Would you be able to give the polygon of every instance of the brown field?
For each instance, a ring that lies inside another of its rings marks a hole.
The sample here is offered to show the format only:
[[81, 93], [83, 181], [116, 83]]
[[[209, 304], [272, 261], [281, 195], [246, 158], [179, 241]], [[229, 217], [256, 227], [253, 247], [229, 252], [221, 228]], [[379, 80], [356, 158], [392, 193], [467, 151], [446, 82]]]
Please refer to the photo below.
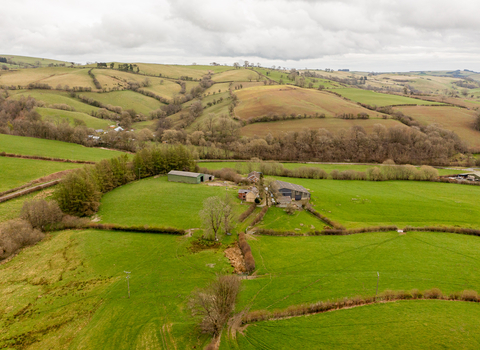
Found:
[[204, 94], [207, 95], [213, 94], [215, 92], [216, 94], [220, 93], [218, 91], [224, 92], [228, 91], [230, 87], [230, 83], [216, 83], [209, 88], [204, 91]]
[[240, 87], [241, 84], [241, 88], [244, 89], [252, 87], [261, 86], [265, 86], [265, 85], [262, 81], [258, 82], [257, 81], [254, 81], [250, 82], [236, 82], [232, 84], [232, 88], [234, 91], [236, 86]]
[[222, 72], [227, 70], [231, 70], [233, 67], [223, 66], [213, 66], [193, 65], [189, 66], [181, 65], [169, 65], [153, 64], [137, 63], [141, 73], [157, 75], [162, 74], [163, 77], [167, 77], [177, 79], [182, 76], [187, 76], [191, 77], [195, 79], [200, 79], [209, 72], [214, 73]]
[[254, 81], [260, 79], [260, 75], [256, 72], [252, 70], [242, 69], [235, 69], [227, 71], [213, 75], [212, 80], [216, 82], [244, 81], [246, 82], [250, 81]]
[[272, 114], [282, 115], [299, 114], [315, 115], [315, 113], [323, 113], [327, 116], [333, 117], [337, 114], [344, 113], [350, 113], [357, 114], [363, 112], [369, 114], [371, 118], [376, 118], [381, 117], [379, 113], [368, 110], [350, 101], [347, 101], [333, 94], [316, 90], [306, 89], [283, 85], [279, 86], [262, 86], [239, 90], [236, 93], [240, 101], [235, 110], [236, 116], [242, 120], [246, 120], [250, 118]]
[[265, 136], [270, 133], [273, 135], [280, 135], [283, 133], [294, 131], [298, 132], [306, 128], [311, 129], [325, 129], [332, 133], [336, 133], [343, 129], [348, 131], [353, 126], [357, 125], [362, 126], [368, 134], [373, 131], [374, 125], [379, 124], [383, 125], [387, 128], [397, 126], [406, 126], [394, 120], [390, 119], [347, 120], [336, 118], [325, 118], [323, 119], [313, 118], [311, 119], [304, 119], [283, 121], [251, 124], [246, 126], [241, 129], [241, 134], [244, 136]]
[[473, 130], [472, 126], [476, 112], [474, 111], [456, 107], [435, 107], [413, 106], [411, 107], [399, 107], [395, 109], [415, 119], [420, 123], [425, 125], [432, 124], [437, 124], [446, 129], [454, 131], [459, 137], [468, 142], [469, 146], [480, 150], [480, 132]]
[[87, 69], [61, 68], [48, 68], [26, 69], [15, 71], [10, 71], [0, 74], [0, 85], [20, 85], [25, 86], [31, 83], [42, 83], [49, 84], [53, 89], [60, 83], [62, 86], [67, 85], [70, 87], [78, 86], [95, 88], [93, 81], [89, 75]]

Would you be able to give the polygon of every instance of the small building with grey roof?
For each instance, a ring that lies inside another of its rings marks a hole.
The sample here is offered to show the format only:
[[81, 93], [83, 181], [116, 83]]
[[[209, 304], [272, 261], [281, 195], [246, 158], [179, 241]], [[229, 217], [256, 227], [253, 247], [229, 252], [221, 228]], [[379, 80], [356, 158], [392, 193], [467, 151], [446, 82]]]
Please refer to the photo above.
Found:
[[199, 184], [206, 181], [210, 181], [214, 179], [214, 175], [199, 173], [173, 170], [168, 173], [168, 181], [174, 182], [178, 182], [195, 184]]

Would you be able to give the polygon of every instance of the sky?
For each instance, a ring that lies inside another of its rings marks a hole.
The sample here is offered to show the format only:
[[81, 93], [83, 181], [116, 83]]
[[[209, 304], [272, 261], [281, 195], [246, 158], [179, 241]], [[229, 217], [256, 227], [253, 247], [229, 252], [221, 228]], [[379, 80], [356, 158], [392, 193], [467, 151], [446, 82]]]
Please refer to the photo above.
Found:
[[242, 63], [246, 60], [266, 67], [277, 66], [301, 69], [346, 69], [371, 72], [468, 69], [480, 72], [480, 0], [288, 0], [139, 0], [135, 1], [85, 0], [81, 1], [59, 0], [0, 0], [0, 54], [22, 55], [56, 59], [81, 63], [113, 61], [176, 64], [209, 64], [213, 62], [231, 65], [235, 62]]

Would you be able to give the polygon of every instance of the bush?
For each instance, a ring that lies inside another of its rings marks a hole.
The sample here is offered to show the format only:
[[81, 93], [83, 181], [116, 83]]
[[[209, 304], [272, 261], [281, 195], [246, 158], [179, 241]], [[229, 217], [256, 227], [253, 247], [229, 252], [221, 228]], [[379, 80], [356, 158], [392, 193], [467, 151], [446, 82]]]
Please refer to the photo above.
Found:
[[47, 201], [42, 199], [40, 200], [36, 200], [28, 201], [24, 202], [23, 206], [21, 210], [20, 218], [29, 222], [31, 226], [35, 229], [39, 229], [44, 232], [50, 227], [55, 224], [59, 223], [63, 219], [63, 214], [56, 201]]
[[255, 261], [251, 252], [251, 250], [244, 255], [245, 263], [245, 265], [247, 272], [252, 273], [255, 269]]
[[0, 258], [3, 259], [8, 257], [22, 247], [34, 244], [43, 239], [45, 235], [39, 230], [32, 227], [28, 221], [20, 219], [16, 219], [5, 222], [0, 228]]
[[248, 207], [248, 209], [243, 212], [239, 217], [238, 220], [239, 222], [243, 222], [255, 209], [257, 204], [253, 203]]
[[253, 226], [260, 222], [261, 221], [268, 210], [268, 207], [266, 206], [264, 207], [263, 207], [260, 213], [256, 216], [252, 222], [251, 226]]

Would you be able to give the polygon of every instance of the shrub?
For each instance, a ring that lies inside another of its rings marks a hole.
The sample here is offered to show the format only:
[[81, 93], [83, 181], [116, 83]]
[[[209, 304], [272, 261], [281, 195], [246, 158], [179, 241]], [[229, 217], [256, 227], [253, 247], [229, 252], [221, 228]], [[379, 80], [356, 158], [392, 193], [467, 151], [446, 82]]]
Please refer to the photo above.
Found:
[[432, 288], [432, 289], [424, 291], [424, 298], [427, 299], [441, 299], [444, 297], [440, 289], [436, 288]]
[[255, 209], [257, 204], [253, 203], [248, 207], [248, 209], [243, 212], [239, 217], [238, 220], [239, 222], [243, 222]]
[[20, 219], [16, 219], [5, 222], [0, 228], [0, 258], [6, 258], [22, 247], [34, 244], [43, 239], [45, 235], [39, 230], [32, 227], [28, 221]]
[[476, 302], [479, 300], [477, 291], [472, 290], [464, 290], [461, 295], [461, 299], [465, 301], [472, 301]]
[[31, 226], [35, 229], [39, 229], [45, 231], [51, 226], [61, 221], [63, 217], [63, 214], [56, 201], [47, 201], [43, 199], [36, 200], [28, 201], [24, 202], [21, 212], [20, 217], [30, 223]]
[[244, 256], [245, 261], [245, 265], [247, 272], [252, 273], [255, 269], [255, 261], [251, 252], [252, 251], [248, 251]]
[[261, 221], [268, 210], [268, 207], [266, 206], [263, 208], [262, 208], [261, 212], [256, 216], [252, 222], [251, 226], [253, 226], [260, 222]]

